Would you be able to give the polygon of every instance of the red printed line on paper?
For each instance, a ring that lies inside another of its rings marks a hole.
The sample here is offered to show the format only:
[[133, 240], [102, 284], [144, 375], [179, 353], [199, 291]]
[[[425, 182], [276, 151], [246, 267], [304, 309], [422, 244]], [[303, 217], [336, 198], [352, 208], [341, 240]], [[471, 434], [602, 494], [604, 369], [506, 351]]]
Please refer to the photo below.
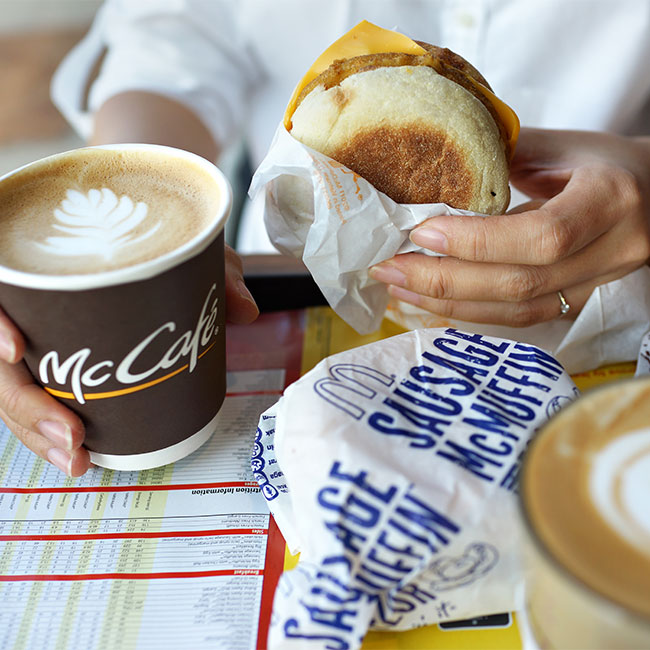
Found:
[[256, 650], [265, 650], [267, 646], [267, 638], [271, 619], [273, 600], [277, 584], [283, 571], [286, 543], [272, 515], [269, 520], [267, 548], [265, 563], [265, 577], [263, 582], [259, 621], [258, 636], [256, 646]]
[[97, 580], [137, 580], [208, 577], [223, 576], [264, 576], [264, 570], [252, 569], [230, 569], [222, 570], [187, 572], [130, 573], [109, 573], [87, 574], [45, 574], [23, 575], [0, 575], [0, 582], [25, 581], [74, 581]]
[[211, 536], [228, 535], [268, 535], [268, 529], [258, 528], [260, 529], [224, 529], [193, 531], [142, 532], [100, 533], [66, 534], [34, 534], [0, 535], [0, 541], [83, 541], [103, 539], [144, 539]]
[[237, 487], [252, 487], [259, 488], [257, 481], [236, 481], [234, 482], [206, 483], [193, 484], [161, 485], [142, 485], [120, 486], [88, 486], [52, 487], [25, 488], [17, 487], [0, 487], [0, 493], [32, 494], [41, 493], [87, 493], [110, 492], [149, 491], [156, 491], [210, 489]]

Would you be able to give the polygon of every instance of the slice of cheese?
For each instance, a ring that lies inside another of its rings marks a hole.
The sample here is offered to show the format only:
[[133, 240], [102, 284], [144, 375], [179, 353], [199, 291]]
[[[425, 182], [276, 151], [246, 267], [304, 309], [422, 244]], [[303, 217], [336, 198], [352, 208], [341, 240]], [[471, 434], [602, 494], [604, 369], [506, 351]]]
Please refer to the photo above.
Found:
[[426, 54], [426, 50], [409, 38], [399, 33], [381, 28], [367, 21], [362, 21], [327, 48], [315, 61], [297, 85], [293, 93], [285, 112], [284, 123], [288, 130], [291, 126], [291, 117], [296, 109], [297, 99], [304, 88], [315, 78], [332, 64], [335, 60], [352, 58], [356, 56], [389, 52], [395, 52], [419, 55]]
[[504, 125], [506, 131], [510, 154], [511, 159], [514, 152], [520, 129], [520, 122], [518, 117], [514, 110], [501, 100], [488, 89], [480, 83], [470, 77], [467, 77], [473, 84], [490, 102], [494, 107], [501, 120]]
[[[337, 59], [346, 59], [367, 54], [376, 54], [388, 52], [395, 52], [419, 55], [425, 55], [427, 51], [411, 39], [402, 34], [381, 28], [367, 21], [362, 21], [336, 41], [323, 52], [312, 65], [297, 85], [292, 95], [284, 115], [284, 124], [287, 130], [291, 130], [291, 118], [296, 108], [299, 95], [306, 86]], [[474, 80], [468, 77], [481, 93], [492, 103], [506, 128], [510, 151], [514, 152], [519, 130], [519, 119], [513, 110], [498, 98], [488, 89]]]

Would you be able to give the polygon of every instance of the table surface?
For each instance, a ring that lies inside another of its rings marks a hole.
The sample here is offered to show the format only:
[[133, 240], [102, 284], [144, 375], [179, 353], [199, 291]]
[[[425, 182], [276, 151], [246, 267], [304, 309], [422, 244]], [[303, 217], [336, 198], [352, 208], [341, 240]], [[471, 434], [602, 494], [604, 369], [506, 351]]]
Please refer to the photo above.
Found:
[[[229, 360], [233, 370], [241, 371], [248, 381], [259, 381], [253, 373], [266, 370], [269, 377], [277, 383], [277, 370], [282, 369], [282, 385], [288, 385], [326, 356], [402, 332], [399, 326], [385, 320], [380, 331], [364, 336], [358, 335], [328, 308], [323, 306], [324, 300], [301, 261], [272, 255], [244, 257], [244, 275], [264, 313], [259, 321], [250, 326], [228, 326]], [[367, 635], [363, 645], [364, 649], [423, 648], [522, 648], [522, 635], [516, 615], [504, 614], [461, 622], [430, 626], [406, 632], [372, 632]], [[33, 467], [12, 475], [16, 477], [17, 483], [7, 474], [15, 468], [11, 462], [4, 469], [0, 458], [0, 474], [5, 471], [0, 489], [12, 498], [27, 499], [22, 509], [28, 508], [28, 498], [20, 493], [32, 489], [25, 486], [44, 469], [36, 469], [36, 458], [31, 458]], [[582, 391], [605, 382], [631, 376], [634, 371], [634, 363], [621, 364], [574, 376], [575, 383]], [[248, 391], [248, 420], [238, 415], [241, 430], [254, 430], [259, 412], [272, 402], [276, 399], [283, 386], [279, 385], [271, 391]], [[0, 542], [5, 544], [4, 556], [0, 547], [0, 575], [13, 561], [16, 544], [28, 545], [55, 543], [45, 540], [10, 537], [21, 533], [22, 527], [8, 522]], [[45, 614], [42, 601], [29, 621], [20, 616], [16, 619], [28, 633]], [[138, 494], [145, 494], [147, 480], [133, 476], [135, 490], [129, 497], [134, 505]], [[173, 478], [162, 476], [153, 479], [162, 487], [168, 482], [183, 481], [182, 471], [191, 472], [191, 462]], [[30, 602], [36, 602], [39, 582], [30, 583], [22, 581], [20, 589], [29, 589]], [[145, 594], [128, 589], [123, 593], [131, 599], [145, 598]], [[265, 578], [265, 589], [271, 589], [277, 580], [277, 575]], [[284, 567], [291, 568], [297, 559], [285, 554]], [[317, 305], [309, 310], [285, 311], [296, 306]], [[92, 526], [105, 526], [110, 520], [94, 519]], [[270, 616], [270, 601], [267, 596], [266, 604], [262, 616]], [[121, 605], [120, 614], [128, 621], [130, 612]], [[0, 581], [0, 592], [15, 583]], [[16, 587], [13, 598], [17, 606], [22, 602], [17, 594]], [[80, 549], [91, 542], [80, 540]], [[57, 588], [74, 583], [63, 581]], [[161, 498], [163, 492], [151, 492]], [[204, 480], [203, 475], [190, 481]], [[269, 347], [268, 340], [273, 340], [275, 345]], [[102, 490], [99, 485], [89, 490]], [[62, 643], [61, 648], [74, 647]], [[134, 642], [133, 647], [145, 647]], [[162, 585], [160, 580], [150, 584]], [[4, 595], [0, 593], [0, 600], [5, 601]]]

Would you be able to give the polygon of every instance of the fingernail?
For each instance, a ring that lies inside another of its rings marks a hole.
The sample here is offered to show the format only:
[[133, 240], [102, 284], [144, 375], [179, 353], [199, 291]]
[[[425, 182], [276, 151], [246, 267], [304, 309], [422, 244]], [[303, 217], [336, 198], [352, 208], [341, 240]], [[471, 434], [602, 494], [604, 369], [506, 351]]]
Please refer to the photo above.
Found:
[[0, 358], [1, 358], [10, 363], [15, 363], [16, 359], [16, 347], [14, 343], [5, 333], [0, 330]]
[[239, 293], [242, 298], [254, 304], [256, 304], [254, 299], [252, 295], [246, 286], [242, 279], [237, 281], [237, 288]]
[[52, 442], [59, 448], [71, 450], [72, 448], [72, 433], [70, 427], [65, 423], [58, 421], [48, 421], [46, 420], [38, 422], [37, 427], [38, 431], [45, 437]]
[[395, 266], [388, 264], [381, 264], [371, 267], [369, 272], [371, 277], [374, 279], [384, 283], [399, 286], [403, 286], [406, 282], [406, 277], [404, 273]]
[[435, 252], [442, 253], [447, 253], [448, 247], [448, 242], [444, 233], [436, 229], [425, 227], [421, 227], [412, 231], [410, 235], [410, 240], [417, 245]]
[[62, 449], [57, 447], [53, 447], [48, 450], [47, 455], [48, 460], [55, 466], [69, 476], [71, 475], [72, 456]]

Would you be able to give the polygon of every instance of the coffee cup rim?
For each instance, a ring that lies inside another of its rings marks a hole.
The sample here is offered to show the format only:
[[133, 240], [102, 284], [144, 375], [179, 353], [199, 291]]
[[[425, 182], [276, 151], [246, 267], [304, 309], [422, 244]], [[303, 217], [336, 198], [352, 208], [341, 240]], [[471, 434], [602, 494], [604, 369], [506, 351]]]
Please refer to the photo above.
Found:
[[32, 289], [68, 291], [79, 291], [107, 287], [152, 278], [194, 257], [204, 251], [223, 230], [231, 211], [233, 199], [231, 186], [223, 172], [215, 164], [200, 156], [188, 151], [164, 145], [137, 143], [117, 143], [87, 146], [56, 153], [23, 165], [0, 176], [0, 183], [9, 178], [31, 167], [75, 152], [87, 150], [150, 151], [165, 153], [176, 158], [181, 158], [195, 163], [210, 175], [217, 184], [222, 200], [218, 206], [217, 217], [209, 226], [179, 247], [154, 259], [108, 271], [83, 274], [47, 274], [22, 271], [0, 264], [0, 283]]
[[563, 413], [574, 408], [580, 400], [623, 384], [643, 382], [650, 384], [650, 374], [636, 377], [630, 377], [598, 385], [582, 393], [574, 400], [551, 418], [538, 430], [530, 441], [523, 458], [520, 471], [517, 503], [519, 514], [519, 518], [522, 523], [525, 534], [536, 550], [555, 570], [560, 572], [565, 579], [590, 597], [600, 602], [611, 609], [619, 611], [645, 625], [650, 624], [650, 618], [640, 611], [629, 607], [606, 594], [596, 589], [583, 580], [558, 559], [538, 533], [532, 521], [525, 502], [524, 489], [524, 477], [528, 469], [533, 450], [543, 435], [545, 430], [556, 417], [561, 417]]

